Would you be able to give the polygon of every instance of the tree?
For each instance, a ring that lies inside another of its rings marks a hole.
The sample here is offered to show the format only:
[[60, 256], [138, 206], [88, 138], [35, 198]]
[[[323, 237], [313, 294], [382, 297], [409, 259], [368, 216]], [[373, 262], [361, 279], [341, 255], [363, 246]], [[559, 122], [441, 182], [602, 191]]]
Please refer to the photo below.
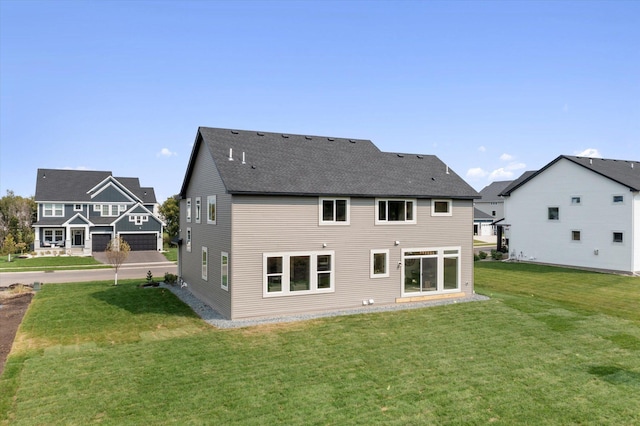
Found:
[[174, 195], [174, 196], [170, 197], [160, 206], [159, 210], [166, 225], [165, 230], [171, 239], [179, 235], [180, 225], [179, 195]]
[[118, 283], [117, 278], [118, 270], [127, 258], [130, 251], [130, 246], [125, 240], [118, 236], [112, 239], [108, 244], [106, 250], [106, 255], [109, 262], [115, 269], [115, 280], [113, 285], [117, 287]]
[[27, 246], [34, 242], [34, 237], [32, 224], [37, 216], [37, 208], [33, 197], [25, 198], [20, 196], [16, 196], [13, 191], [7, 190], [7, 194], [0, 199], [0, 244], [4, 244], [5, 239], [10, 234], [13, 238], [14, 243], [18, 244], [23, 243]]

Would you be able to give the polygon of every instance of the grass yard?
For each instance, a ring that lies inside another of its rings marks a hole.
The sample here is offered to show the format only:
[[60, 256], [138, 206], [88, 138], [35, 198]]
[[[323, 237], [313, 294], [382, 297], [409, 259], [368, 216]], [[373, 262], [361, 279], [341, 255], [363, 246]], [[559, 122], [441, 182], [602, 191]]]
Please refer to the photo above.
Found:
[[39, 271], [54, 270], [76, 269], [85, 268], [107, 268], [111, 266], [102, 264], [91, 257], [67, 256], [47, 256], [27, 258], [19, 258], [12, 255], [10, 263], [7, 256], [0, 256], [0, 272], [16, 272], [28, 270], [35, 270]]
[[477, 262], [476, 289], [493, 297], [489, 301], [393, 312], [319, 319], [310, 321], [222, 331], [207, 326], [167, 290], [138, 288], [132, 281], [114, 288], [109, 282], [44, 286], [34, 299], [22, 325], [0, 382], [0, 422], [18, 425], [41, 424], [343, 424], [593, 424], [604, 425], [639, 424], [640, 362], [640, 321], [637, 310], [640, 293], [640, 279], [520, 264]]

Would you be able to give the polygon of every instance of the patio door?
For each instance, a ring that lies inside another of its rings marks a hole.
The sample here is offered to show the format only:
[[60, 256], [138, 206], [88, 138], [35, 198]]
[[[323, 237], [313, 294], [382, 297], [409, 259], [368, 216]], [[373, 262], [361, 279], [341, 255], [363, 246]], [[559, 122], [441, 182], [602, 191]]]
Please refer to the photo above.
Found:
[[424, 249], [413, 249], [403, 250], [403, 296], [425, 295], [439, 293], [451, 292], [460, 290], [460, 247], [442, 247], [444, 248]]

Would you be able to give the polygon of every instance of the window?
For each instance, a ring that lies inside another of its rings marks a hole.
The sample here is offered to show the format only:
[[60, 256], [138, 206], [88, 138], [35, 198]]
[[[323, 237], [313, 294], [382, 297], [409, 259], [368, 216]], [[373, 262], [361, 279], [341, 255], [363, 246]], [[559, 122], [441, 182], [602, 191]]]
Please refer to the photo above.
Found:
[[46, 203], [44, 204], [43, 205], [43, 216], [46, 217], [63, 217], [64, 215], [64, 205], [62, 204], [50, 203]]
[[221, 288], [225, 290], [228, 290], [228, 253], [222, 251], [221, 256]]
[[370, 251], [370, 263], [371, 267], [370, 272], [370, 278], [380, 278], [389, 276], [389, 250], [385, 249], [375, 250], [376, 249]]
[[332, 199], [320, 198], [319, 206], [320, 224], [334, 224], [349, 225], [349, 199], [347, 198]]
[[186, 234], [186, 248], [187, 252], [191, 252], [191, 248], [192, 232], [190, 227], [187, 227]]
[[202, 247], [202, 260], [201, 264], [202, 268], [201, 275], [203, 280], [207, 281], [208, 279], [208, 251], [207, 247]]
[[615, 204], [622, 204], [624, 201], [624, 196], [622, 195], [614, 195], [612, 199], [612, 202]]
[[581, 197], [579, 196], [575, 196], [571, 197], [571, 204], [574, 205], [580, 205], [581, 203]]
[[207, 223], [210, 224], [216, 224], [216, 195], [212, 195], [207, 197], [208, 210]]
[[623, 233], [621, 232], [613, 232], [613, 243], [623, 243]]
[[548, 220], [559, 220], [559, 208], [557, 207], [549, 207], [548, 210]]
[[451, 247], [449, 248], [417, 249], [411, 249], [403, 250], [403, 294], [408, 295], [424, 295], [459, 291], [460, 287], [460, 247]]
[[44, 229], [44, 241], [48, 243], [52, 243], [55, 244], [64, 241], [64, 230], [62, 229]]
[[265, 297], [334, 292], [334, 251], [329, 251], [315, 252], [269, 253], [263, 255], [264, 285], [263, 293]]
[[99, 212], [101, 217], [117, 217], [121, 213], [125, 211], [127, 207], [126, 204], [98, 204], [94, 206], [94, 211]]
[[571, 232], [571, 240], [574, 241], [580, 241], [581, 239], [581, 231], [574, 230], [572, 231]]
[[134, 222], [136, 226], [137, 225], [141, 225], [149, 220], [149, 215], [147, 214], [141, 214], [139, 215], [129, 215], [129, 222]]
[[82, 204], [74, 204], [74, 211], [80, 211], [84, 210], [82, 208]]
[[201, 197], [196, 197], [195, 202], [195, 221], [196, 223], [200, 223], [201, 221]]
[[494, 209], [492, 212], [492, 216], [496, 217], [494, 216], [496, 216], [496, 212]]
[[191, 198], [187, 198], [186, 203], [186, 220], [187, 222], [191, 222]]
[[431, 216], [452, 216], [451, 205], [451, 200], [432, 200], [432, 209]]
[[377, 207], [376, 224], [387, 223], [409, 223], [416, 224], [415, 215], [415, 200], [403, 200], [381, 199], [376, 199]]

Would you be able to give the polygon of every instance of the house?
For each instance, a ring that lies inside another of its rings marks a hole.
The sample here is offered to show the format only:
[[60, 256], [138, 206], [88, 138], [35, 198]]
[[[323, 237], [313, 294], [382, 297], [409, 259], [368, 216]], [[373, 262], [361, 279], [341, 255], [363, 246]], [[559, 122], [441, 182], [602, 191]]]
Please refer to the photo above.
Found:
[[495, 235], [494, 217], [474, 207], [473, 232], [474, 236], [491, 236]]
[[233, 319], [329, 310], [443, 297], [462, 297], [473, 294], [473, 201], [479, 194], [435, 156], [382, 152], [369, 140], [232, 130], [200, 127], [197, 134], [180, 193], [180, 240], [178, 273], [191, 292], [228, 319]]
[[112, 237], [121, 236], [129, 243], [131, 250], [162, 250], [162, 239], [163, 223], [159, 216], [159, 206], [156, 200], [154, 189], [149, 187], [141, 187], [138, 178], [115, 178], [110, 171], [62, 170], [57, 169], [38, 169], [37, 174], [35, 200], [37, 207], [37, 220], [33, 225], [35, 233], [34, 252], [41, 254], [64, 254], [89, 256], [95, 251], [104, 251]]
[[474, 204], [477, 209], [493, 218], [493, 220], [498, 220], [504, 217], [504, 201], [500, 193], [510, 185], [514, 181], [495, 181], [483, 188], [479, 193], [482, 198], [475, 200]]
[[539, 170], [526, 173], [501, 193], [505, 198], [505, 219], [503, 224], [511, 258], [545, 263], [635, 273], [640, 272], [640, 162], [561, 155]]

